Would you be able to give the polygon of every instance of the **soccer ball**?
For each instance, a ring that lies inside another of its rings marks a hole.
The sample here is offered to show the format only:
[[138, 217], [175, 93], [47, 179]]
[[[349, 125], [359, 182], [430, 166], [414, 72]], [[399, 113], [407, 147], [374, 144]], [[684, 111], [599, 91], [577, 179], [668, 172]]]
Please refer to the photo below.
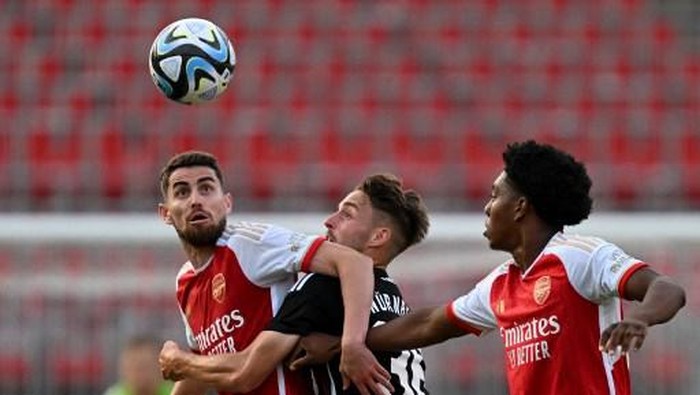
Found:
[[168, 98], [184, 104], [196, 104], [211, 101], [222, 93], [227, 87], [234, 72], [236, 57], [232, 44], [222, 29], [210, 21], [198, 18], [185, 18], [174, 22], [163, 29], [155, 39], [151, 47], [149, 57], [149, 69], [154, 83]]

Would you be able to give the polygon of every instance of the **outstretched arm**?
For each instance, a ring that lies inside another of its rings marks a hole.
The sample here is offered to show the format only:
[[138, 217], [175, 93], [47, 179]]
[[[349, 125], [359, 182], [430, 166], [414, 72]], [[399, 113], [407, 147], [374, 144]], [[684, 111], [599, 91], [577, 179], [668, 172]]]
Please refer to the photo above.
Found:
[[343, 332], [341, 343], [341, 358], [340, 369], [343, 379], [345, 389], [352, 380], [362, 395], [381, 392], [378, 383], [383, 383], [390, 377], [389, 373], [383, 368], [365, 345], [366, 335], [369, 323], [369, 315], [374, 287], [373, 264], [370, 258], [342, 245], [329, 242], [324, 242], [311, 261], [311, 271], [334, 276], [340, 279], [344, 305], [345, 306]]
[[450, 320], [445, 307], [433, 307], [420, 309], [398, 318], [392, 320], [383, 325], [372, 328], [368, 333], [367, 344], [372, 350], [403, 350], [428, 346], [472, 332], [467, 328], [460, 327]]
[[642, 302], [621, 321], [610, 326], [601, 334], [600, 346], [601, 350], [607, 352], [613, 352], [619, 349], [623, 352], [640, 349], [646, 336], [648, 327], [669, 321], [685, 304], [685, 291], [669, 277], [660, 275], [649, 268], [644, 268], [635, 272], [627, 281], [622, 298]]
[[165, 342], [159, 360], [164, 376], [169, 379], [178, 380], [184, 378], [212, 386], [218, 390], [239, 393], [249, 392], [261, 384], [264, 380], [296, 345], [299, 336], [270, 331], [263, 331], [256, 338], [251, 345], [241, 352], [206, 356], [199, 355], [181, 350], [174, 342]]

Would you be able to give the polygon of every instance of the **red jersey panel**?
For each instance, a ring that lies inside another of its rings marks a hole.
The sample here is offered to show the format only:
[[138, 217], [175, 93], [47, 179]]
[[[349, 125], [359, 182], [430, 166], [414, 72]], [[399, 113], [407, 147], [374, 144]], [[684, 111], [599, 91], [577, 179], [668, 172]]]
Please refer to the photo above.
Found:
[[[324, 239], [300, 234], [275, 226], [251, 223], [241, 223], [228, 227], [218, 242], [214, 253], [209, 262], [196, 271], [189, 261], [184, 264], [177, 277], [177, 297], [186, 328], [188, 344], [196, 352], [206, 355], [234, 352], [244, 349], [266, 327], [281, 304], [287, 292], [295, 282], [297, 272], [307, 269], [313, 255]], [[250, 394], [263, 395], [301, 395], [309, 393], [306, 376], [280, 368]]]
[[506, 370], [511, 395], [533, 394], [542, 395], [630, 395], [627, 358], [620, 355], [606, 355], [598, 350], [599, 337], [605, 328], [621, 319], [620, 289], [624, 289], [624, 283], [635, 270], [645, 266], [642, 262], [627, 255], [616, 246], [596, 238], [559, 234], [555, 235], [532, 265], [524, 272], [511, 261], [498, 267], [479, 283], [472, 292], [455, 300], [449, 308], [449, 316], [459, 323], [486, 330], [497, 329], [504, 345]]

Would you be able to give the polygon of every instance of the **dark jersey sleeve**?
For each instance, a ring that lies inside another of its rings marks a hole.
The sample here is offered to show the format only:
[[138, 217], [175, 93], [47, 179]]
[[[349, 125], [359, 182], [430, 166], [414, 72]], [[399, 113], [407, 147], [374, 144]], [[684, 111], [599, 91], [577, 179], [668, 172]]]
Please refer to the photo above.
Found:
[[312, 273], [305, 276], [295, 284], [286, 297], [278, 312], [269, 325], [267, 329], [283, 333], [305, 336], [312, 332], [321, 332], [338, 336], [342, 335], [343, 317], [344, 312], [340, 284], [338, 278]]

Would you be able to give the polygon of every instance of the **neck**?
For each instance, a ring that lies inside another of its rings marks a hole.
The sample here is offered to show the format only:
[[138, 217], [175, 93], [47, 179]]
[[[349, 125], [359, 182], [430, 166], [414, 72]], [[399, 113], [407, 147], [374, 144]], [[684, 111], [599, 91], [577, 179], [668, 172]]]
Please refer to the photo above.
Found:
[[196, 247], [183, 241], [182, 243], [184, 251], [190, 262], [191, 262], [195, 269], [198, 269], [207, 263], [213, 254], [216, 246]]
[[382, 253], [378, 250], [368, 250], [370, 251], [364, 250], [366, 251], [361, 251], [363, 254], [368, 256], [372, 259], [373, 263], [373, 267], [376, 268], [386, 269], [390, 263], [391, 259], [386, 256], [387, 255]]
[[553, 236], [559, 231], [555, 229], [541, 229], [534, 231], [523, 231], [521, 237], [521, 243], [512, 251], [512, 255], [515, 261], [516, 265], [520, 267], [525, 272], [534, 262]]

